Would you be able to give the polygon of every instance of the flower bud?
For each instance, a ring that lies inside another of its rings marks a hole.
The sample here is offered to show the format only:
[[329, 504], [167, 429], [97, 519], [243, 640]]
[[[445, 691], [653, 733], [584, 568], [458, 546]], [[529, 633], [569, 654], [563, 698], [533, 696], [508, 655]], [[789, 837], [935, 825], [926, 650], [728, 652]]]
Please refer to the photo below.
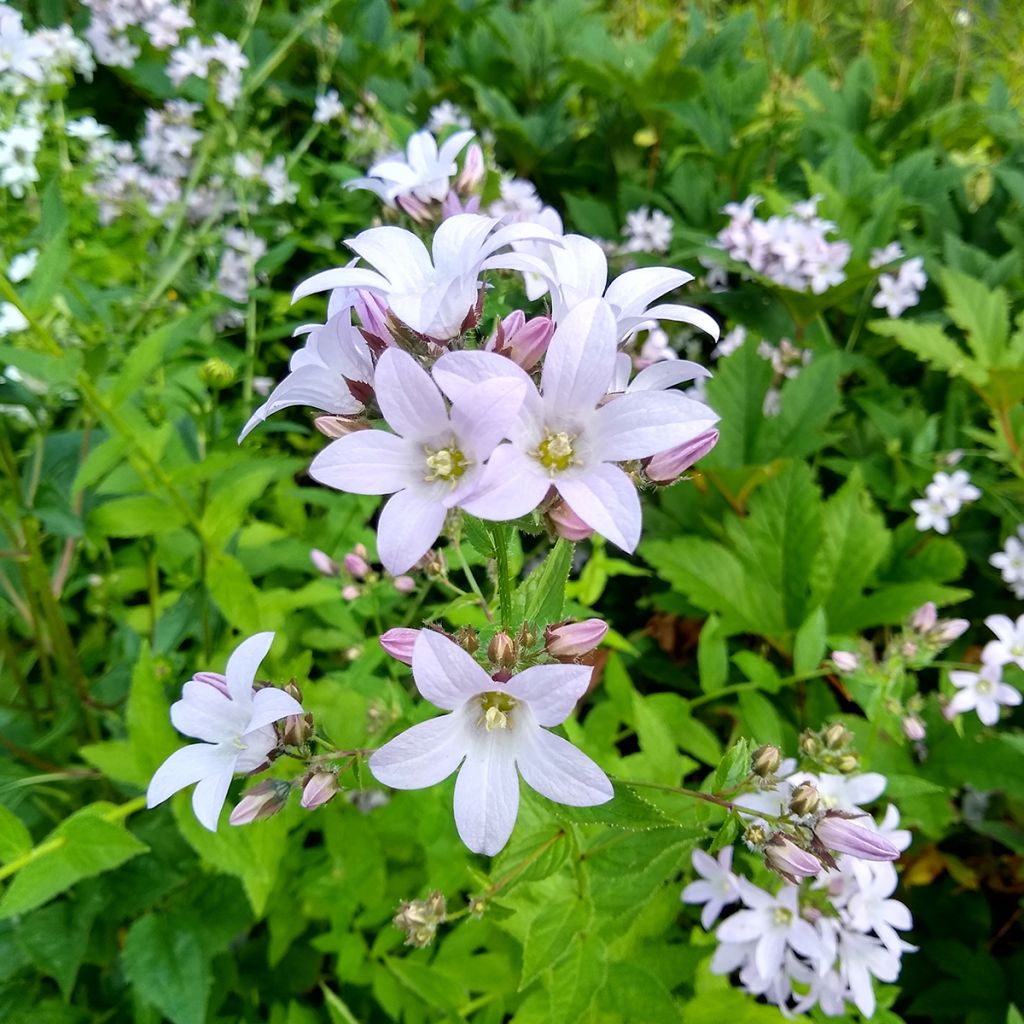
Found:
[[366, 420], [359, 417], [332, 415], [324, 415], [315, 417], [313, 422], [316, 429], [325, 436], [332, 439], [336, 439], [361, 430], [370, 429], [370, 424]]
[[465, 213], [476, 214], [480, 209], [480, 195], [474, 195], [463, 200], [457, 191], [451, 188], [441, 203], [441, 219], [445, 220], [450, 217]]
[[454, 637], [456, 643], [470, 654], [475, 654], [480, 645], [480, 640], [479, 635], [472, 627], [466, 626], [462, 626], [456, 633]]
[[859, 765], [859, 760], [857, 756], [853, 754], [844, 754], [838, 761], [836, 766], [841, 773], [848, 774], [856, 771]]
[[394, 925], [406, 934], [405, 944], [423, 948], [429, 945], [434, 939], [438, 925], [446, 919], [446, 902], [440, 891], [436, 891], [426, 900], [404, 901], [400, 904], [399, 912], [393, 919]]
[[506, 356], [526, 371], [531, 369], [546, 352], [554, 331], [554, 322], [548, 317], [535, 317], [527, 321], [524, 314], [517, 309], [497, 325], [495, 332], [485, 345], [486, 349]]
[[598, 647], [608, 631], [608, 624], [596, 617], [582, 621], [565, 623], [559, 626], [548, 626], [545, 630], [545, 648], [552, 657], [574, 659], [586, 654]]
[[710, 452], [718, 442], [720, 434], [717, 429], [709, 429], [687, 442], [655, 455], [645, 463], [645, 473], [648, 479], [655, 483], [665, 485], [675, 482], [682, 474]]
[[271, 817], [279, 812], [286, 804], [291, 788], [291, 784], [281, 780], [272, 779], [263, 781], [247, 791], [231, 813], [228, 823], [235, 826], [243, 825]]
[[352, 583], [342, 588], [341, 595], [345, 601], [353, 601], [358, 599], [361, 593], [360, 588]]
[[860, 859], [874, 861], [889, 861], [898, 859], [899, 851], [887, 838], [869, 828], [850, 821], [840, 812], [829, 811], [825, 814], [813, 828], [818, 839], [828, 848]]
[[339, 575], [341, 570], [339, 564], [331, 557], [321, 550], [317, 549], [311, 549], [310, 554], [311, 562], [318, 572], [327, 577], [334, 577]]
[[235, 381], [235, 370], [224, 360], [218, 357], [212, 357], [204, 362], [200, 370], [200, 378], [210, 389], [219, 390], [229, 386]]
[[[314, 733], [314, 721], [311, 712], [303, 715], [292, 715], [283, 720], [278, 726], [282, 741], [287, 746], [302, 747]], [[287, 693], [300, 703], [302, 702], [302, 692], [292, 679], [283, 689]]]
[[424, 224], [430, 223], [434, 219], [434, 215], [432, 207], [421, 200], [410, 194], [397, 197], [397, 202], [405, 212], [409, 214], [417, 223]]
[[416, 586], [415, 580], [411, 576], [405, 575], [401, 575], [393, 578], [392, 582], [396, 590], [401, 593], [406, 594], [413, 592]]
[[781, 764], [781, 750], [776, 746], [768, 744], [756, 749], [752, 755], [751, 768], [752, 772], [762, 778], [767, 778], [773, 775], [779, 768]]
[[796, 845], [788, 838], [781, 833], [775, 833], [763, 849], [766, 866], [794, 884], [799, 884], [799, 879], [816, 876], [822, 869], [822, 864], [814, 855]]
[[385, 299], [374, 292], [363, 289], [356, 289], [353, 307], [358, 315], [362, 329], [385, 345], [391, 337], [387, 319], [388, 308]]
[[912, 616], [910, 622], [911, 627], [917, 632], [923, 634], [929, 633], [934, 627], [937, 621], [937, 610], [934, 602], [929, 601], [917, 609]]
[[510, 669], [515, 666], [518, 656], [515, 643], [511, 637], [505, 632], [497, 632], [492, 637], [489, 643], [487, 652], [488, 658], [493, 665], [503, 668]]
[[346, 570], [356, 579], [361, 580], [372, 570], [365, 557], [355, 552], [350, 552], [344, 556], [343, 562]]
[[486, 172], [483, 151], [479, 144], [474, 142], [466, 150], [462, 169], [455, 182], [455, 189], [460, 193], [469, 193], [477, 190], [482, 183]]
[[817, 788], [811, 782], [804, 782], [797, 786], [791, 796], [789, 807], [791, 812], [800, 817], [813, 813], [819, 805], [820, 797]]
[[828, 748], [835, 750], [845, 747], [853, 738], [851, 733], [840, 723], [833, 723], [824, 732], [823, 738]]
[[915, 715], [909, 715], [903, 718], [902, 725], [903, 731], [907, 738], [914, 742], [918, 742], [924, 739], [926, 734], [926, 730], [925, 725], [921, 718]]
[[967, 619], [960, 618], [948, 620], [941, 620], [930, 637], [934, 642], [942, 646], [947, 646], [957, 639], [968, 629], [970, 624]]
[[311, 777], [304, 786], [301, 801], [301, 806], [311, 811], [331, 801], [339, 790], [337, 775], [333, 772], [318, 772]]
[[807, 729], [801, 735], [799, 741], [799, 748], [801, 753], [807, 757], [816, 757], [820, 752], [820, 744], [816, 736]]
[[580, 519], [564, 501], [560, 501], [547, 511], [547, 519], [558, 536], [574, 542], [582, 541], [590, 537], [593, 532], [592, 528]]
[[755, 823], [747, 826], [743, 835], [744, 842], [752, 849], [759, 849], [767, 842], [769, 837], [767, 832], [763, 826]]
[[420, 630], [411, 628], [397, 627], [389, 630], [380, 636], [379, 641], [382, 648], [392, 657], [408, 665], [412, 664], [413, 649]]
[[840, 672], [849, 673], [857, 670], [860, 666], [860, 659], [858, 655], [852, 652], [841, 650], [832, 652], [832, 660], [835, 666]]

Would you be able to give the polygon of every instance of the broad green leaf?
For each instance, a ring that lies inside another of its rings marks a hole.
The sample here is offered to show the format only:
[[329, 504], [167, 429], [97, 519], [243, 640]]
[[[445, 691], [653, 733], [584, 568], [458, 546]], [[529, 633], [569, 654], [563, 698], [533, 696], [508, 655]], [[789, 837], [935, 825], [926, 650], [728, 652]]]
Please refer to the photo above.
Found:
[[814, 671], [822, 661], [826, 650], [826, 630], [827, 622], [824, 610], [820, 607], [812, 611], [796, 633], [793, 652], [794, 662], [794, 672], [800, 676]]
[[33, 844], [30, 832], [17, 815], [6, 807], [0, 804], [0, 863], [7, 863], [21, 856], [29, 851]]
[[698, 641], [697, 657], [700, 687], [706, 693], [714, 693], [726, 684], [728, 676], [728, 646], [720, 628], [721, 624], [717, 615], [712, 614], [703, 624]]
[[765, 421], [763, 410], [764, 398], [772, 379], [771, 365], [758, 355], [754, 342], [751, 338], [727, 359], [723, 360], [715, 376], [708, 382], [707, 391], [710, 404], [721, 417], [719, 442], [704, 461], [708, 466], [736, 467], [750, 465], [756, 461], [755, 453]]
[[525, 989], [544, 971], [555, 966], [572, 947], [574, 941], [587, 927], [594, 910], [589, 901], [579, 898], [571, 891], [565, 898], [541, 905], [539, 911], [530, 922], [523, 944], [523, 959], [519, 991]]
[[101, 536], [124, 538], [144, 537], [167, 533], [183, 526], [185, 522], [184, 516], [173, 503], [147, 494], [113, 499], [97, 506], [89, 517], [88, 523], [90, 530], [98, 532]]
[[609, 965], [607, 978], [601, 993], [601, 1003], [616, 1012], [621, 1020], [665, 1024], [683, 1020], [680, 1008], [669, 991], [659, 978], [638, 963], [618, 962]]
[[670, 819], [656, 806], [637, 793], [634, 789], [622, 782], [613, 782], [615, 793], [613, 799], [603, 804], [589, 807], [571, 807], [557, 804], [554, 810], [558, 817], [566, 821], [582, 824], [600, 824], [617, 827], [633, 831], [641, 831], [670, 824]]
[[780, 718], [772, 703], [761, 694], [755, 691], [744, 691], [739, 696], [739, 708], [745, 728], [745, 734], [751, 737], [759, 745], [769, 742], [783, 747], [785, 739]]
[[566, 583], [572, 563], [574, 544], [560, 538], [545, 559], [526, 579], [519, 588], [516, 597], [522, 596], [526, 621], [542, 625], [558, 621], [562, 616]]
[[60, 900], [36, 909], [18, 922], [16, 936], [19, 944], [40, 972], [56, 980], [65, 999], [69, 999], [80, 967], [87, 951], [92, 926], [101, 908], [103, 897], [94, 892], [85, 900]]
[[108, 803], [96, 803], [83, 808], [64, 821], [35, 848], [40, 854], [18, 872], [0, 901], [0, 920], [24, 913], [47, 902], [55, 896], [69, 889], [81, 880], [114, 869], [149, 848], [118, 823], [105, 820], [103, 815], [119, 809]]
[[966, 333], [968, 343], [975, 358], [982, 367], [991, 368], [1002, 364], [1010, 327], [1008, 297], [1003, 289], [990, 289], [982, 282], [956, 270], [944, 269], [941, 275], [942, 286], [946, 296], [947, 310], [955, 323]]
[[184, 916], [153, 913], [140, 918], [130, 928], [125, 938], [122, 959], [126, 975], [143, 1001], [152, 1005], [175, 1024], [205, 1024], [206, 1006], [213, 980], [210, 963], [204, 950], [200, 923]]
[[603, 985], [607, 969], [607, 961], [603, 943], [594, 933], [577, 938], [571, 946], [567, 955], [551, 973], [545, 985], [550, 999], [548, 1020], [562, 1024], [581, 1024], [592, 1019], [589, 1012], [597, 993]]
[[765, 421], [757, 446], [757, 461], [768, 462], [777, 458], [799, 458], [807, 456], [823, 447], [827, 439], [825, 428], [840, 406], [838, 385], [841, 369], [840, 355], [835, 353], [820, 354], [793, 379], [783, 384], [780, 415]]
[[455, 1012], [465, 997], [464, 992], [454, 991], [450, 982], [442, 978], [426, 964], [409, 958], [387, 957], [384, 961], [385, 966], [406, 989], [427, 1005], [437, 1010]]
[[937, 324], [898, 320], [873, 320], [868, 325], [873, 332], [879, 335], [892, 338], [934, 369], [944, 371], [953, 376], [960, 376], [978, 386], [984, 385], [988, 376], [987, 372], [967, 355]]

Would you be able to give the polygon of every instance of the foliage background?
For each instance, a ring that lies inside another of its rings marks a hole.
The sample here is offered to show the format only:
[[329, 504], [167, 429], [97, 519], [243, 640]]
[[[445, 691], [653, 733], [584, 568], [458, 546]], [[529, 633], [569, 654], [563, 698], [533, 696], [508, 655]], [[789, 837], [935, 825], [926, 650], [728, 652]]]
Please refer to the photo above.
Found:
[[[378, 630], [447, 606], [440, 591], [403, 599], [382, 587], [349, 604], [308, 563], [313, 546], [337, 556], [372, 539], [373, 501], [318, 490], [303, 473], [319, 439], [300, 415], [280, 417], [240, 449], [234, 439], [253, 406], [253, 376], [279, 373], [290, 351], [289, 288], [307, 272], [343, 261], [339, 244], [376, 215], [372, 197], [340, 188], [367, 162], [358, 137], [332, 127], [307, 136], [317, 87], [337, 87], [347, 106], [372, 92], [374, 115], [401, 139], [442, 99], [455, 100], [493, 140], [500, 164], [531, 180], [576, 231], [612, 239], [629, 209], [655, 205], [677, 222], [668, 264], [697, 270], [725, 203], [758, 191], [773, 209], [815, 193], [855, 249], [849, 287], [815, 300], [751, 282], [720, 294], [690, 290], [728, 325], [743, 323], [770, 340], [793, 335], [816, 352], [810, 368], [784, 388], [780, 417], [760, 415], [772, 371], [749, 344], [722, 365], [708, 392], [722, 419], [722, 441], [694, 480], [658, 495], [636, 560], [596, 545], [569, 589], [571, 608], [608, 617], [616, 630], [599, 691], [569, 736], [617, 776], [668, 782], [734, 774], [754, 741], [794, 747], [800, 729], [841, 716], [917, 835], [902, 872], [918, 945], [876, 1020], [1018, 1021], [1024, 963], [1019, 930], [1024, 809], [1021, 732], [941, 719], [939, 669], [922, 674], [928, 755], [920, 762], [884, 702], [819, 670], [827, 644], [894, 628], [927, 599], [972, 618], [1021, 612], [987, 560], [1024, 517], [1021, 311], [1024, 185], [1024, 22], [1014, 5], [972, 5], [967, 27], [945, 3], [702, 3], [370, 1], [313, 6], [196, 4], [196, 23], [238, 37], [266, 80], [231, 114], [210, 106], [209, 157], [245, 146], [293, 156], [296, 205], [252, 212], [251, 227], [273, 240], [240, 330], [216, 333], [213, 320], [230, 304], [208, 285], [220, 244], [211, 232], [142, 216], [98, 230], [94, 203], [82, 198], [84, 174], [54, 144], [41, 155], [41, 187], [25, 200], [2, 198], [6, 256], [38, 244], [41, 266], [18, 295], [34, 328], [0, 343], [0, 358], [47, 385], [40, 393], [5, 379], [0, 401], [29, 409], [35, 427], [7, 417], [0, 426], [4, 533], [0, 723], [0, 1011], [3, 1021], [427, 1021], [775, 1021], [781, 1017], [707, 972], [713, 944], [677, 893], [715, 811], [661, 800], [575, 814], [527, 798], [511, 846], [490, 865], [464, 851], [452, 829], [450, 788], [396, 796], [370, 815], [341, 800], [313, 815], [296, 807], [252, 827], [204, 833], [181, 796], [169, 807], [141, 813], [139, 796], [154, 768], [177, 743], [166, 709], [192, 670], [219, 667], [239, 634], [276, 629], [272, 678], [301, 680], [308, 705], [339, 745], [372, 743], [413, 709], [405, 674], [376, 648]], [[146, 109], [171, 94], [156, 60], [144, 58], [128, 71], [101, 69], [62, 101], [134, 138]], [[960, 517], [951, 539], [917, 533], [907, 510], [947, 452], [961, 447], [985, 497]], [[867, 253], [895, 238], [924, 258], [932, 283], [911, 320], [874, 322]], [[398, 902], [438, 888], [448, 897], [488, 894], [488, 913], [455, 923], [432, 949], [409, 951], [389, 923]], [[78, 6], [47, 0], [26, 10], [45, 25], [85, 18]], [[203, 370], [215, 356], [235, 370], [227, 387]], [[958, 643], [955, 656], [976, 659], [980, 629]], [[449, 622], [474, 622], [471, 607], [447, 605]]]

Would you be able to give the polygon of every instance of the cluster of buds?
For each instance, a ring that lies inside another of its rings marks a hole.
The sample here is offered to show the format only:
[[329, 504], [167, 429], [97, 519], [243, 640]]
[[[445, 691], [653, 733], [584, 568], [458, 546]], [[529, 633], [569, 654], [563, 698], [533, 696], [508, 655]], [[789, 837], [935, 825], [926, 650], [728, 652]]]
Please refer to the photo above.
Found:
[[939, 619], [935, 602], [927, 602], [915, 611], [910, 620], [904, 641], [906, 648], [902, 653], [909, 659], [917, 655], [918, 649], [909, 646], [916, 639], [924, 648], [926, 654], [935, 654], [949, 646], [969, 628], [969, 620], [961, 618], [949, 619]]
[[813, 763], [818, 769], [845, 774], [850, 774], [859, 768], [859, 757], [852, 747], [854, 735], [840, 723], [834, 723], [819, 730], [804, 730], [799, 739], [799, 748], [802, 756]]
[[406, 935], [405, 944], [419, 948], [429, 946], [435, 937], [438, 926], [446, 920], [446, 902], [442, 892], [435, 891], [425, 900], [404, 901], [400, 904], [399, 911], [393, 919], [393, 924]]
[[350, 577], [350, 581], [343, 586], [341, 593], [344, 600], [353, 601], [362, 595], [362, 585], [372, 585], [384, 577], [388, 578], [399, 593], [406, 594], [410, 593], [416, 588], [416, 583], [412, 576], [405, 574], [389, 578], [386, 573], [377, 571], [370, 562], [367, 548], [361, 543], [357, 543], [351, 551], [345, 554], [341, 564], [321, 550], [313, 548], [310, 553], [311, 562], [320, 573], [327, 577], [339, 577], [344, 573]]
[[[288, 747], [303, 748], [315, 732], [313, 715], [308, 712], [302, 715], [291, 715], [275, 724], [282, 744]], [[293, 679], [283, 687], [284, 692], [293, 697], [297, 702], [302, 703], [302, 692]]]

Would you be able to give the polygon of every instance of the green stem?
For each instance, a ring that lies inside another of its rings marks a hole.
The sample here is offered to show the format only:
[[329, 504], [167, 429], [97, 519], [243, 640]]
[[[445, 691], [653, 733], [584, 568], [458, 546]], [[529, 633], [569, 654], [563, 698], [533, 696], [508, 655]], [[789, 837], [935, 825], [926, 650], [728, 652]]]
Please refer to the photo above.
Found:
[[620, 783], [627, 786], [648, 788], [673, 793], [716, 805], [738, 814], [754, 815], [770, 823], [778, 823], [781, 819], [777, 816], [772, 815], [759, 811], [755, 812], [713, 794], [681, 787], [636, 780], [626, 780], [618, 779]]
[[499, 602], [499, 611], [501, 627], [507, 631], [512, 627], [512, 581], [508, 556], [509, 543], [511, 538], [507, 528], [501, 524], [494, 524], [491, 529], [491, 535], [494, 542], [497, 574], [497, 591]]

